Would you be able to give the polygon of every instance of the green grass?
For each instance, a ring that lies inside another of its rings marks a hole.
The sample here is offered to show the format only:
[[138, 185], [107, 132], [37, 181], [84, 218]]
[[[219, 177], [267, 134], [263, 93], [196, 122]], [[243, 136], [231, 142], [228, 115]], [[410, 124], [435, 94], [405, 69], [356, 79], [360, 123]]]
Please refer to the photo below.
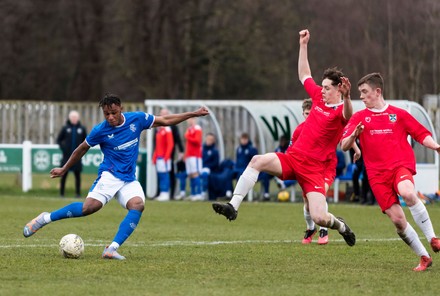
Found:
[[[33, 196], [56, 197], [60, 196], [59, 195], [60, 178], [51, 179], [48, 174], [33, 174], [32, 179], [32, 188], [28, 194]], [[16, 173], [0, 173], [0, 194], [17, 195], [23, 195], [21, 181], [21, 175]], [[96, 174], [81, 174], [81, 191], [83, 195], [85, 195], [96, 178]], [[75, 178], [73, 173], [69, 173], [66, 181], [65, 190], [65, 197], [75, 197], [75, 189], [74, 184]]]
[[[330, 205], [330, 211], [345, 218], [357, 236], [357, 245], [349, 248], [335, 231], [331, 231], [329, 245], [321, 246], [315, 244], [304, 246], [300, 243], [305, 227], [302, 215], [302, 204], [280, 203], [243, 203], [237, 221], [230, 222], [212, 211], [210, 203], [172, 202], [167, 203], [147, 202], [146, 211], [136, 231], [120, 249], [120, 253], [128, 258], [124, 261], [103, 260], [99, 257], [105, 245], [110, 243], [122, 219], [126, 213], [114, 200], [98, 213], [84, 218], [62, 220], [47, 226], [32, 237], [26, 239], [21, 235], [24, 224], [43, 211], [50, 211], [77, 200], [27, 195], [1, 195], [0, 201], [0, 295], [254, 295], [436, 295], [440, 288], [440, 255], [434, 254], [434, 265], [428, 272], [416, 273], [411, 270], [418, 264], [418, 259], [404, 243], [399, 240], [391, 223], [377, 206], [371, 207], [346, 204]], [[63, 258], [58, 252], [58, 243], [62, 236], [69, 233], [79, 234], [86, 243], [84, 256], [77, 260]], [[440, 232], [440, 206], [432, 205], [428, 207], [436, 229]], [[423, 243], [428, 247], [427, 241], [422, 239]]]

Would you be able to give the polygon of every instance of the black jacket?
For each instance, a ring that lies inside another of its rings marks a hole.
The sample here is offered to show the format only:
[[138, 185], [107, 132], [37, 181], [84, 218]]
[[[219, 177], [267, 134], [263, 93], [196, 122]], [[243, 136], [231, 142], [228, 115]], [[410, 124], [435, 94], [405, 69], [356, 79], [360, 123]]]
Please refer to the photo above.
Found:
[[[61, 130], [57, 138], [57, 143], [62, 151], [63, 155], [61, 166], [65, 164], [73, 152], [85, 139], [87, 135], [86, 127], [82, 126], [79, 121], [77, 125], [73, 125], [68, 119], [66, 123]], [[82, 171], [82, 164], [80, 160], [69, 170], [74, 171]]]

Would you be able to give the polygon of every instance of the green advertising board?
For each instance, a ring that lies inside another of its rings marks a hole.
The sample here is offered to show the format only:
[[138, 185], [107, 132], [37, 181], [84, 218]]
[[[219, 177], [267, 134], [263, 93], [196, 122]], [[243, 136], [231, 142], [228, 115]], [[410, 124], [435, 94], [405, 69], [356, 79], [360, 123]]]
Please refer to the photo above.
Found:
[[[60, 149], [56, 148], [32, 148], [31, 156], [32, 162], [32, 173], [40, 173], [44, 174], [49, 173], [52, 168], [61, 166], [62, 157], [62, 153]], [[96, 173], [100, 163], [102, 162], [102, 152], [98, 149], [90, 149], [82, 158], [83, 169], [83, 173], [90, 174]]]
[[22, 168], [22, 148], [6, 147], [1, 147], [0, 150], [0, 172], [7, 173], [21, 172]]

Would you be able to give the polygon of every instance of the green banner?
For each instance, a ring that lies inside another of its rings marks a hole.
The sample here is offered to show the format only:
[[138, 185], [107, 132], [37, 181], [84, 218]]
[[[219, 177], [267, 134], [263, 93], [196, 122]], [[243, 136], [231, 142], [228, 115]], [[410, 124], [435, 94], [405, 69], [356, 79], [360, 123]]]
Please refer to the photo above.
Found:
[[22, 168], [22, 149], [20, 148], [0, 148], [0, 172], [21, 172]]
[[[62, 157], [62, 153], [60, 149], [56, 148], [32, 148], [31, 156], [32, 160], [32, 173], [49, 173], [52, 168], [61, 166]], [[97, 173], [99, 165], [102, 161], [102, 152], [98, 149], [90, 149], [82, 158], [83, 169], [83, 173], [89, 174]]]

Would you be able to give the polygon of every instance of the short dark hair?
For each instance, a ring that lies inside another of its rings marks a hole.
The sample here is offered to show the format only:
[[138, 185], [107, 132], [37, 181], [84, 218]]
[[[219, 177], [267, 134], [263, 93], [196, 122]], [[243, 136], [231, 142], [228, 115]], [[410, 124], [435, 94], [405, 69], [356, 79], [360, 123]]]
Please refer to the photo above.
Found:
[[344, 77], [343, 71], [339, 69], [336, 67], [332, 67], [334, 68], [329, 68], [324, 71], [323, 76], [323, 80], [327, 78], [328, 79], [332, 81], [331, 85], [336, 86], [342, 83], [342, 82], [341, 78]]
[[384, 82], [383, 78], [380, 73], [377, 72], [373, 73], [367, 74], [358, 81], [358, 87], [363, 84], [368, 84], [370, 87], [375, 88], [380, 88], [382, 91], [382, 95], [384, 92]]
[[307, 110], [311, 110], [312, 108], [312, 101], [309, 97], [308, 99], [304, 99], [303, 103], [302, 104], [302, 109], [303, 111]]
[[245, 132], [243, 132], [240, 137], [241, 138], [245, 139], [249, 139], [249, 134]]
[[120, 98], [116, 95], [108, 93], [99, 101], [99, 107], [103, 107], [105, 106], [109, 107], [114, 104], [114, 105], [121, 106], [121, 102]]

